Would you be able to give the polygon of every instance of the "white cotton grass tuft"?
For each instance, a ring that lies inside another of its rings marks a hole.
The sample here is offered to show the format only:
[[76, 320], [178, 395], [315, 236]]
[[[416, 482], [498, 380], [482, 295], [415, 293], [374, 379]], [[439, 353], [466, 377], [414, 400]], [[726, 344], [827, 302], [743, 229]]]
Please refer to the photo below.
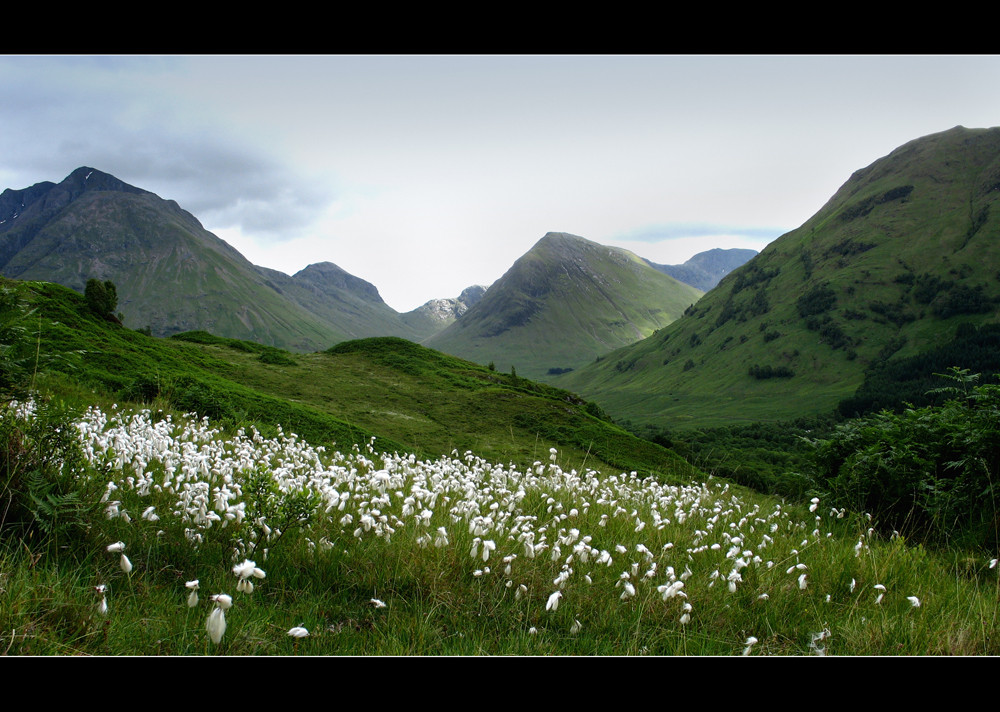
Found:
[[304, 638], [309, 636], [309, 632], [306, 628], [301, 626], [297, 626], [290, 629], [287, 633], [288, 636], [298, 639], [300, 638]]
[[225, 610], [229, 609], [232, 605], [232, 598], [225, 594], [217, 594], [210, 597], [216, 604], [206, 622], [206, 629], [212, 642], [216, 645], [220, 643], [226, 630]]
[[920, 599], [916, 596], [908, 596], [907, 599], [911, 604], [913, 608], [918, 608], [922, 605]]
[[133, 570], [133, 566], [131, 562], [125, 554], [121, 554], [120, 566], [121, 570], [126, 574], [130, 574]]
[[753, 636], [747, 638], [745, 643], [745, 647], [742, 653], [743, 656], [748, 656], [750, 653], [754, 645], [755, 645], [759, 642], [757, 638]]
[[387, 608], [387, 604], [379, 599], [375, 598], [370, 599], [370, 603], [374, 608], [379, 609]]
[[546, 611], [550, 611], [555, 612], [558, 608], [560, 600], [563, 596], [562, 591], [556, 591], [550, 595], [547, 601], [546, 606]]
[[187, 602], [188, 607], [197, 607], [199, 600], [198, 594], [199, 586], [199, 580], [196, 579], [191, 581], [186, 582], [185, 586], [191, 591], [188, 597]]

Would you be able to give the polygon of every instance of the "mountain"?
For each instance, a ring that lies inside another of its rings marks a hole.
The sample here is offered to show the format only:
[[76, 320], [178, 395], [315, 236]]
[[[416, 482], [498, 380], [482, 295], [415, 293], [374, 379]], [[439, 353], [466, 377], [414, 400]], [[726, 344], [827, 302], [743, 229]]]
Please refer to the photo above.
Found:
[[830, 412], [861, 385], [868, 370], [948, 344], [962, 324], [975, 326], [997, 322], [1000, 289], [1000, 128], [978, 129], [956, 128], [909, 142], [854, 174], [804, 225], [780, 237], [743, 266], [733, 271], [680, 319], [657, 334], [554, 381], [597, 402], [615, 417], [671, 429], [763, 420], [779, 420]]
[[134, 328], [149, 326], [153, 334], [163, 336], [190, 330], [206, 330], [221, 336], [251, 340], [298, 351], [318, 350], [347, 339], [379, 335], [419, 338], [422, 333], [403, 322], [402, 317], [383, 302], [375, 287], [330, 263], [313, 264], [292, 276], [250, 264], [238, 251], [208, 231], [193, 216], [172, 202], [89, 167], [75, 169], [62, 183], [43, 182], [22, 190], [5, 190], [0, 196], [0, 274], [17, 279], [52, 281], [82, 292], [89, 277], [115, 281], [125, 324]]
[[607, 247], [567, 233], [547, 233], [509, 269], [462, 318], [423, 342], [426, 346], [479, 363], [493, 363], [498, 370], [507, 371], [513, 366], [519, 375], [535, 379], [546, 378], [553, 373], [576, 368], [613, 349], [639, 340], [677, 319], [683, 311], [701, 297], [702, 292], [656, 270], [639, 257], [623, 249]]
[[695, 255], [681, 265], [662, 265], [646, 260], [654, 268], [702, 291], [706, 292], [714, 288], [723, 277], [751, 259], [757, 254], [756, 250], [735, 248], [727, 249], [715, 248]]
[[474, 285], [464, 289], [458, 298], [444, 298], [431, 300], [414, 310], [402, 314], [403, 322], [414, 329], [418, 335], [415, 341], [420, 341], [431, 336], [449, 325], [465, 314], [469, 309], [481, 300], [487, 288], [480, 285]]

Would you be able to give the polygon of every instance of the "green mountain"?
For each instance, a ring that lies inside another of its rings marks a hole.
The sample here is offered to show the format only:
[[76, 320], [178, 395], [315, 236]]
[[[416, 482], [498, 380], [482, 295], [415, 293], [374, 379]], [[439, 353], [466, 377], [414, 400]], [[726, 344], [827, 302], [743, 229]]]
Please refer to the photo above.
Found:
[[746, 264], [729, 275], [673, 325], [634, 345], [619, 350], [554, 381], [598, 402], [614, 416], [670, 429], [758, 421], [773, 421], [830, 412], [861, 385], [867, 371], [889, 360], [911, 357], [951, 342], [960, 326], [998, 322], [1000, 283], [1000, 129], [956, 128], [910, 142], [855, 173], [817, 213], [797, 229], [780, 237]]
[[423, 342], [429, 347], [483, 364], [492, 363], [501, 372], [515, 368], [518, 374], [541, 380], [554, 373], [576, 368], [613, 349], [638, 341], [675, 320], [702, 295], [701, 291], [660, 272], [629, 251], [605, 246], [565, 233], [548, 233], [510, 268], [461, 319]]
[[714, 288], [722, 278], [757, 255], [756, 250], [735, 248], [727, 249], [715, 248], [695, 255], [681, 265], [661, 265], [645, 260], [654, 268], [702, 291], [706, 292]]
[[319, 350], [346, 339], [378, 335], [395, 335], [416, 339], [427, 333], [407, 325], [399, 314], [385, 304], [374, 286], [329, 263], [313, 264], [292, 276], [253, 265], [236, 250], [201, 226], [197, 219], [174, 203], [86, 166], [76, 170], [59, 184], [44, 182], [23, 190], [5, 190], [0, 196], [0, 274], [13, 278], [56, 282], [82, 292], [88, 278], [114, 281], [125, 324], [135, 328], [149, 327], [154, 334], [165, 335], [197, 329], [299, 351]]

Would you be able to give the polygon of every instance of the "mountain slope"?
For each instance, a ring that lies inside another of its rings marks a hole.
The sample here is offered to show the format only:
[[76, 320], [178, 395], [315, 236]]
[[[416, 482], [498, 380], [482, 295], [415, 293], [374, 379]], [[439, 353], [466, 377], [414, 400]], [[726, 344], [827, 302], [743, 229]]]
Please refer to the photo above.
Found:
[[779, 238], [746, 264], [728, 276], [680, 319], [662, 332], [555, 381], [598, 402], [616, 417], [672, 428], [791, 418], [828, 412], [858, 388], [868, 367], [888, 358], [911, 356], [951, 340], [960, 324], [997, 322], [1000, 280], [1000, 129], [956, 128], [912, 141], [855, 173], [820, 210], [801, 227]]
[[300, 351], [319, 350], [346, 339], [379, 334], [415, 337], [417, 333], [383, 302], [374, 287], [331, 264], [311, 265], [293, 277], [252, 265], [238, 251], [202, 227], [196, 219], [177, 205], [91, 168], [79, 168], [59, 184], [41, 183], [23, 190], [5, 190], [0, 197], [0, 274], [18, 279], [53, 281], [82, 292], [88, 277], [115, 281], [126, 324], [134, 328], [149, 326], [154, 334], [163, 335], [197, 329]]
[[547, 377], [550, 370], [574, 369], [613, 349], [640, 340], [676, 319], [684, 309], [698, 300], [703, 293], [653, 269], [641, 259], [626, 250], [604, 246], [566, 233], [548, 233], [512, 266], [460, 320], [425, 341], [424, 345], [480, 363], [492, 363], [501, 371], [515, 367], [518, 373], [535, 379]]
[[645, 260], [654, 268], [702, 291], [706, 292], [715, 287], [722, 278], [751, 259], [757, 254], [756, 250], [735, 248], [727, 249], [716, 248], [695, 255], [681, 265], [662, 265]]

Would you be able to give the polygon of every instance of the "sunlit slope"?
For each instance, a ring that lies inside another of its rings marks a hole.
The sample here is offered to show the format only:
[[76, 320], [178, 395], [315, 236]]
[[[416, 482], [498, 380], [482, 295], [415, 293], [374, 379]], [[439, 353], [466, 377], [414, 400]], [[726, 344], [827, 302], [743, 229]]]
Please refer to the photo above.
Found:
[[483, 364], [493, 363], [498, 371], [508, 372], [513, 366], [519, 375], [535, 378], [549, 378], [550, 372], [576, 368], [613, 349], [641, 340], [674, 320], [703, 293], [660, 272], [630, 252], [563, 233], [548, 233], [512, 266], [460, 320], [424, 342], [427, 346]]
[[81, 295], [52, 283], [3, 281], [2, 288], [14, 290], [37, 311], [24, 323], [40, 332], [38, 339], [40, 372], [55, 371], [66, 376], [41, 380], [75, 397], [141, 402], [209, 417], [213, 423], [232, 426], [252, 425], [271, 430], [277, 425], [312, 442], [346, 447], [378, 437], [379, 448], [432, 458], [470, 450], [483, 457], [527, 467], [537, 460], [548, 463], [550, 447], [559, 449], [559, 462], [571, 467], [590, 467], [687, 478], [693, 470], [671, 451], [636, 438], [607, 420], [599, 409], [568, 392], [504, 374], [392, 337], [344, 342], [328, 352], [295, 354], [254, 343], [194, 332], [163, 338], [148, 337], [90, 313]]
[[747, 264], [732, 273], [674, 324], [638, 344], [617, 351], [555, 382], [597, 401], [616, 417], [671, 428], [783, 419], [828, 412], [860, 385], [866, 368], [879, 359], [910, 356], [951, 339], [959, 324], [997, 322], [1000, 273], [1000, 129], [956, 129], [914, 140], [852, 175], [824, 207], [799, 228], [779, 238]]

